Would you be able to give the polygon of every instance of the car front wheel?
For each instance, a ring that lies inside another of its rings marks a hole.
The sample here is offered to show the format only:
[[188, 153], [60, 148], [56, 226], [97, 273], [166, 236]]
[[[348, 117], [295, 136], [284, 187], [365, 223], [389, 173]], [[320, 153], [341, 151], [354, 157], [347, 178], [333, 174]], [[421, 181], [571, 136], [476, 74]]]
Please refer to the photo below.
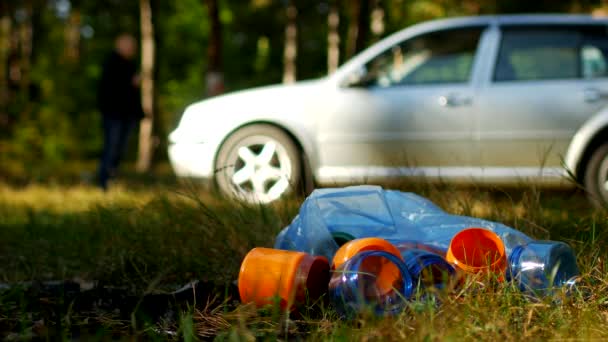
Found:
[[605, 143], [597, 148], [592, 154], [587, 164], [584, 177], [584, 185], [590, 199], [593, 204], [599, 207], [608, 207], [608, 143]]
[[301, 169], [301, 161], [297, 147], [289, 136], [279, 128], [270, 125], [258, 124], [244, 127], [240, 129], [228, 137], [221, 147], [216, 160], [216, 178], [218, 187], [221, 192], [241, 199], [251, 203], [269, 203], [292, 191], [300, 181]]

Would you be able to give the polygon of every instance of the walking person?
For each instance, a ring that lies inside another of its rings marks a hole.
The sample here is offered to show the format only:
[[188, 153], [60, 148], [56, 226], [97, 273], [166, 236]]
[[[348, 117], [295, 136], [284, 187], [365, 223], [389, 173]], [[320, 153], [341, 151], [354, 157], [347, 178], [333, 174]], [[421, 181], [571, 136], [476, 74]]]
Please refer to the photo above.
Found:
[[99, 88], [98, 100], [103, 122], [103, 150], [100, 161], [98, 174], [99, 186], [105, 191], [108, 187], [108, 180], [115, 174], [121, 159], [125, 154], [129, 137], [131, 133], [143, 116], [140, 98], [139, 85], [139, 78], [135, 61], [137, 50], [137, 43], [134, 37], [128, 34], [122, 34], [115, 40], [115, 49], [108, 57], [104, 63]]

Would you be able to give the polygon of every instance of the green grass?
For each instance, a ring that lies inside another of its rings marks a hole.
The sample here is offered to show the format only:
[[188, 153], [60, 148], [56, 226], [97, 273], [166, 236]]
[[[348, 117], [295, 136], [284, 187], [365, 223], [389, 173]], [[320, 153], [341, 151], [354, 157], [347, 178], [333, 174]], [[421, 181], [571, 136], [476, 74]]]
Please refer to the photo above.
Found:
[[[401, 184], [399, 188], [426, 196], [451, 213], [470, 215], [503, 222], [536, 238], [566, 241], [574, 248], [582, 274], [581, 291], [557, 301], [550, 299], [532, 301], [508, 284], [443, 296], [441, 306], [416, 301], [399, 316], [381, 319], [371, 316], [362, 316], [350, 321], [341, 320], [330, 307], [318, 305], [289, 316], [276, 310], [259, 310], [229, 301], [220, 306], [201, 303], [181, 309], [175, 321], [143, 322], [141, 316], [119, 317], [110, 311], [81, 311], [67, 303], [47, 303], [53, 299], [28, 296], [27, 290], [0, 291], [0, 337], [16, 337], [69, 338], [76, 331], [91, 338], [105, 339], [109, 336], [129, 338], [133, 336], [162, 340], [170, 337], [153, 329], [163, 327], [178, 333], [174, 339], [189, 340], [209, 336], [224, 340], [265, 338], [328, 340], [378, 339], [387, 340], [483, 340], [608, 339], [608, 227], [606, 212], [590, 210], [583, 194], [574, 190], [558, 191], [532, 188], [508, 189]], [[118, 184], [107, 195], [89, 185], [70, 184], [13, 186], [5, 183], [0, 186], [0, 282], [13, 284], [26, 280], [77, 279], [82, 282], [95, 280], [104, 285], [121, 289], [139, 299], [147, 294], [171, 291], [194, 279], [216, 284], [217, 295], [220, 300], [237, 277], [241, 259], [254, 246], [272, 246], [276, 234], [294, 218], [302, 199], [288, 199], [271, 206], [245, 206], [207, 193], [190, 184], [165, 182], [161, 185], [134, 182]]]

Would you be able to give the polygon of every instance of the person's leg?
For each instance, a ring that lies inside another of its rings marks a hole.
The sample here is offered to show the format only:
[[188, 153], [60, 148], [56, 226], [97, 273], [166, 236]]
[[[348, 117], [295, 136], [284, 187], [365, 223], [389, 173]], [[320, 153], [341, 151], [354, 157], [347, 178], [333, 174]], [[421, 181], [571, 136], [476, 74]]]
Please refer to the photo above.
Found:
[[117, 143], [117, 152], [114, 159], [112, 161], [112, 170], [115, 171], [118, 167], [120, 162], [126, 153], [128, 148], [128, 144], [131, 133], [135, 127], [137, 121], [131, 120], [125, 120], [121, 122]]
[[117, 157], [115, 157], [118, 152], [118, 144], [120, 132], [120, 120], [115, 119], [104, 116], [103, 121], [104, 144], [99, 169], [99, 184], [102, 189], [107, 190], [107, 183], [110, 177], [110, 172], [112, 168], [112, 161]]

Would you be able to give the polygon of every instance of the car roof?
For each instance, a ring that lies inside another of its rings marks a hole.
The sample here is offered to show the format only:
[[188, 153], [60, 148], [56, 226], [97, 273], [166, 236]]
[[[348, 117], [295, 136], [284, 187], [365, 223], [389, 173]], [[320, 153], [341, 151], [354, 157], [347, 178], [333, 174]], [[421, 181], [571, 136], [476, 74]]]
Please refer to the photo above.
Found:
[[530, 25], [557, 24], [608, 24], [608, 17], [577, 14], [578, 15], [568, 14], [514, 14], [512, 15], [491, 15], [469, 16], [440, 19], [433, 20], [420, 24], [424, 25], [427, 24], [430, 26], [458, 26], [498, 24], [499, 25], [515, 25], [513, 24]]

